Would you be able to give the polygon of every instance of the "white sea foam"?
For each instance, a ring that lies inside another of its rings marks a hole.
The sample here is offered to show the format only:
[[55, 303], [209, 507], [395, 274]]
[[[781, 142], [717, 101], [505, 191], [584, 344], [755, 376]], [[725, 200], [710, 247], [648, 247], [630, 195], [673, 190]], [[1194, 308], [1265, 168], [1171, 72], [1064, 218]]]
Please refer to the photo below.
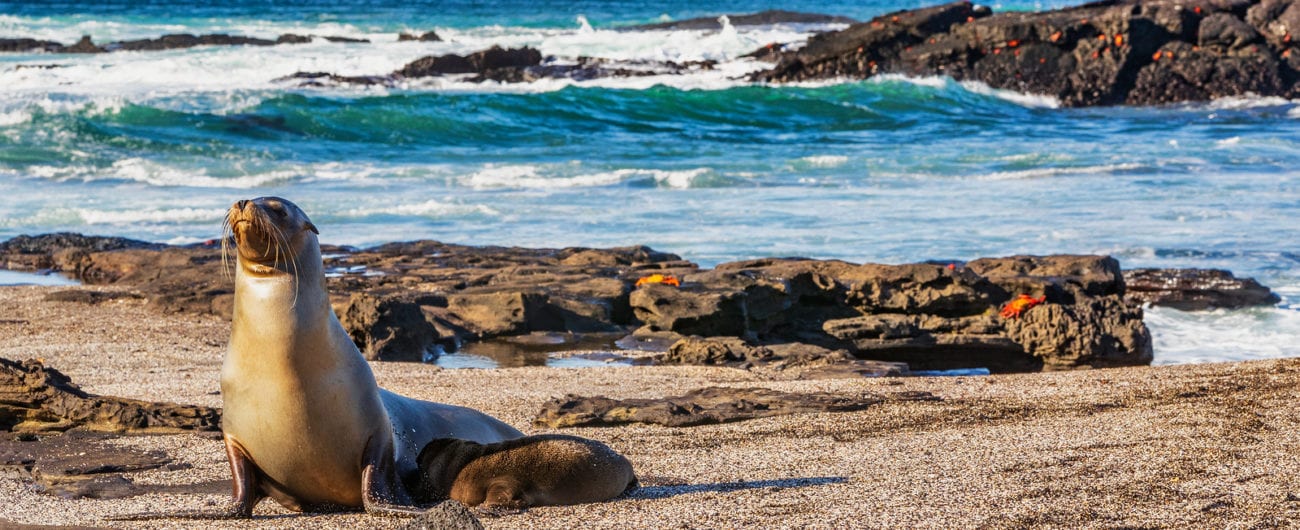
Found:
[[869, 82], [879, 83], [904, 82], [924, 87], [941, 90], [949, 90], [959, 87], [969, 92], [981, 95], [995, 97], [1022, 106], [1032, 108], [1060, 108], [1060, 101], [1053, 96], [1034, 94], [1028, 94], [1002, 89], [994, 88], [980, 81], [964, 81], [958, 82], [948, 76], [912, 76], [900, 74], [883, 74], [870, 77]]
[[[29, 117], [21, 112], [34, 101], [46, 100], [76, 104], [99, 97], [116, 97], [122, 101], [187, 111], [232, 112], [258, 103], [247, 94], [290, 88], [293, 83], [273, 81], [297, 72], [328, 72], [344, 75], [385, 75], [420, 57], [450, 53], [467, 54], [496, 45], [507, 47], [531, 46], [562, 61], [591, 56], [632, 63], [648, 61], [719, 61], [717, 68], [679, 75], [583, 82], [596, 86], [641, 89], [661, 83], [685, 89], [716, 89], [746, 84], [745, 75], [769, 65], [737, 57], [772, 42], [801, 42], [815, 31], [833, 26], [782, 25], [737, 28], [728, 24], [720, 31], [679, 30], [626, 32], [592, 28], [589, 23], [575, 28], [537, 28], [488, 26], [469, 28], [436, 28], [444, 42], [398, 42], [396, 33], [376, 33], [349, 25], [326, 22], [309, 24], [262, 21], [211, 21], [212, 27], [192, 23], [188, 25], [123, 25], [110, 21], [58, 21], [9, 16], [0, 20], [0, 32], [71, 42], [84, 33], [94, 34], [98, 43], [123, 38], [155, 37], [172, 32], [208, 33], [217, 32], [271, 38], [283, 33], [330, 35], [372, 39], [370, 44], [331, 43], [320, 39], [308, 44], [270, 46], [215, 46], [176, 50], [79, 55], [37, 54], [18, 56], [0, 69], [0, 85], [7, 88], [0, 100], [0, 125], [21, 123]], [[405, 88], [468, 91], [550, 91], [576, 84], [569, 80], [549, 80], [536, 83], [507, 85], [469, 83], [453, 77], [416, 80]], [[382, 93], [387, 89], [346, 85], [317, 90], [365, 94]], [[58, 67], [17, 69], [18, 65]]]
[[[115, 162], [110, 170], [104, 172], [105, 178], [112, 178], [136, 181], [156, 186], [183, 186], [190, 187], [248, 189], [288, 180], [298, 176], [297, 172], [291, 169], [281, 170], [227, 177], [218, 177], [207, 175], [204, 169], [182, 169], [139, 158], [127, 158]], [[87, 180], [95, 180], [94, 176]]]
[[1240, 144], [1241, 140], [1241, 136], [1235, 136], [1226, 139], [1222, 139], [1215, 142], [1216, 147], [1227, 147], [1236, 146]]
[[1006, 180], [1019, 180], [1043, 178], [1065, 175], [1088, 174], [1106, 174], [1121, 171], [1128, 171], [1141, 168], [1146, 166], [1136, 163], [1122, 163], [1120, 164], [1113, 164], [1090, 166], [1068, 167], [1049, 167], [1012, 171], [1003, 171], [971, 176], [970, 179], [991, 181]]
[[841, 155], [815, 155], [801, 158], [797, 161], [805, 165], [820, 168], [834, 168], [843, 166], [849, 162], [849, 157]]
[[1221, 109], [1230, 110], [1245, 109], [1265, 107], [1279, 107], [1291, 105], [1293, 102], [1285, 98], [1274, 96], [1265, 97], [1251, 94], [1240, 96], [1235, 96], [1220, 98], [1214, 100], [1208, 103], [1195, 103], [1189, 104], [1195, 106], [1202, 106], [1211, 109]]
[[1231, 361], [1300, 356], [1300, 311], [1280, 308], [1259, 308], [1186, 312], [1167, 308], [1153, 307], [1145, 310], [1145, 321], [1152, 333], [1155, 356], [1154, 364], [1172, 364]]
[[29, 166], [20, 171], [12, 170], [8, 172], [18, 177], [32, 177], [48, 179], [59, 182], [76, 181], [90, 182], [108, 180], [133, 181], [160, 187], [182, 187], [232, 189], [249, 189], [290, 180], [301, 175], [295, 169], [276, 169], [258, 173], [234, 174], [227, 176], [210, 176], [205, 168], [177, 167], [142, 158], [125, 158], [114, 162], [109, 168], [83, 165], [56, 166], [44, 165]]
[[141, 223], [159, 224], [174, 223], [205, 223], [215, 225], [220, 223], [226, 213], [226, 209], [184, 208], [143, 210], [139, 209], [109, 210], [103, 210], [84, 208], [76, 208], [72, 210], [81, 218], [84, 223], [92, 225], [107, 224], [127, 225]]
[[572, 174], [572, 167], [552, 167], [542, 168], [532, 165], [490, 165], [461, 179], [464, 185], [477, 189], [502, 188], [546, 189], [596, 187], [608, 186], [639, 179], [652, 179], [658, 186], [680, 189], [692, 188], [701, 176], [711, 172], [706, 167], [684, 170], [624, 169], [602, 172]]
[[502, 215], [499, 211], [486, 205], [472, 205], [451, 203], [435, 200], [431, 200], [418, 203], [398, 204], [386, 204], [350, 209], [338, 213], [337, 215], [353, 218], [362, 218], [381, 215], [387, 215], [429, 217], [433, 218], [474, 214], [493, 216]]
[[1059, 99], [1053, 96], [1038, 94], [1030, 94], [994, 88], [982, 82], [976, 81], [964, 81], [959, 84], [967, 90], [973, 93], [996, 97], [1028, 108], [1059, 108], [1061, 104]]

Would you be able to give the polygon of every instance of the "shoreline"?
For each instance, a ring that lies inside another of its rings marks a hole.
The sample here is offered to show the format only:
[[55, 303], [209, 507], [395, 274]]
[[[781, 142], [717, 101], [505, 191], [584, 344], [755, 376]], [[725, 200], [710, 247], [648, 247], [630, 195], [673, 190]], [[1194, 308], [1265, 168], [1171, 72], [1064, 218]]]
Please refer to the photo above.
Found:
[[[409, 396], [476, 407], [530, 433], [562, 432], [601, 440], [631, 458], [644, 487], [629, 497], [591, 505], [533, 508], [521, 514], [481, 518], [487, 528], [737, 527], [943, 527], [952, 525], [1003, 527], [1223, 526], [1232, 523], [1283, 524], [1299, 515], [1300, 475], [1300, 420], [1291, 412], [1300, 375], [1300, 358], [1262, 361], [944, 378], [918, 377], [771, 381], [734, 368], [678, 366], [448, 370], [420, 363], [371, 362], [380, 385]], [[91, 393], [220, 407], [215, 390], [229, 324], [214, 315], [158, 314], [139, 299], [120, 298], [94, 305], [40, 299], [56, 287], [2, 287], [0, 305], [6, 308], [0, 358], [40, 357]], [[569, 393], [626, 398], [674, 395], [705, 386], [760, 387], [786, 391], [881, 395], [912, 391], [931, 392], [939, 401], [888, 401], [859, 412], [801, 414], [679, 429], [649, 425], [543, 430], [528, 426], [544, 401]], [[210, 484], [229, 478], [220, 442], [205, 434], [114, 437], [112, 445], [164, 451], [189, 469], [126, 473], [136, 485], [171, 484], [177, 490], [112, 500], [68, 500], [37, 493], [15, 478], [0, 478], [0, 520], [26, 524], [67, 524], [141, 528], [188, 526], [194, 522], [174, 520], [132, 522], [104, 521], [104, 516], [164, 510], [213, 510], [228, 499]], [[362, 514], [292, 515], [264, 501], [251, 521], [203, 521], [214, 528], [383, 528], [395, 522]]]

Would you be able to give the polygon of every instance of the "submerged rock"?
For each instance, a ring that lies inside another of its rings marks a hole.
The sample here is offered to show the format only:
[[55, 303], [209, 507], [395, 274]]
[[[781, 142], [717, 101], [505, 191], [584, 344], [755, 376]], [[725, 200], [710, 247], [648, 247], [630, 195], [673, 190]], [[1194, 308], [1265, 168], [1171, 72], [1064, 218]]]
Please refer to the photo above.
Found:
[[395, 86], [409, 79], [474, 74], [464, 79], [469, 82], [525, 83], [545, 79], [588, 80], [615, 77], [638, 77], [662, 75], [679, 75], [687, 72], [713, 69], [716, 63], [710, 60], [681, 62], [665, 61], [621, 61], [580, 56], [574, 62], [561, 62], [554, 58], [543, 58], [538, 50], [528, 47], [507, 49], [495, 46], [469, 55], [448, 54], [422, 57], [389, 74], [365, 76], [347, 76], [324, 72], [297, 72], [274, 81], [298, 81], [298, 86], [321, 86], [327, 84], [350, 84]]
[[234, 46], [239, 45], [270, 46], [278, 43], [272, 40], [241, 36], [234, 36], [226, 34], [207, 34], [203, 35], [183, 34], [170, 34], [157, 38], [114, 42], [103, 46], [106, 51], [150, 51], [178, 49], [209, 45], [214, 46]]
[[52, 52], [56, 52], [64, 47], [60, 42], [41, 40], [30, 38], [0, 38], [0, 52], [9, 53]]
[[406, 41], [437, 42], [444, 40], [432, 30], [419, 35], [416, 35], [403, 32], [399, 34], [398, 39], [399, 42]]
[[1193, 4], [1169, 0], [1109, 0], [1068, 8], [1034, 13], [1012, 12], [993, 14], [989, 9], [962, 2], [892, 13], [837, 31], [813, 36], [802, 49], [778, 52], [763, 48], [752, 55], [776, 61], [774, 68], [754, 74], [752, 79], [771, 82], [789, 82], [842, 77], [865, 78], [880, 74], [947, 75], [959, 80], [976, 80], [997, 88], [1053, 96], [1067, 106], [1134, 104], [1149, 105], [1247, 95], [1294, 97], [1300, 93], [1300, 59], [1293, 51], [1292, 34], [1300, 31], [1300, 7], [1292, 0], [1275, 0]]

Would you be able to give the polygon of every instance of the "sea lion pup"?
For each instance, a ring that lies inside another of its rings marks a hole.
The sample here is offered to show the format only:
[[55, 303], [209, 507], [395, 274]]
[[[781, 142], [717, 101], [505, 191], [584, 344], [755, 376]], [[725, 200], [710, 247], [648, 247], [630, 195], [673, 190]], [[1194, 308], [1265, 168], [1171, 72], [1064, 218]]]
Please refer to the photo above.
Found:
[[234, 502], [231, 515], [249, 516], [257, 502], [267, 496], [293, 511], [328, 511], [364, 509], [369, 512], [408, 513], [413, 503], [404, 481], [418, 481], [416, 459], [421, 448], [433, 439], [455, 437], [490, 443], [521, 437], [521, 431], [473, 409], [410, 399], [379, 388], [370, 368], [335, 316], [329, 302], [316, 228], [304, 212], [291, 202], [273, 196], [236, 202], [228, 212], [225, 227], [232, 233], [237, 255], [232, 333], [221, 376], [224, 441], [233, 476]]
[[421, 473], [419, 485], [415, 488], [417, 497], [426, 501], [451, 498], [471, 507], [522, 509], [530, 506], [575, 504], [604, 501], [634, 489], [638, 485], [631, 462], [601, 442], [568, 435], [535, 435], [491, 444], [458, 439], [441, 439], [430, 442], [417, 458]]

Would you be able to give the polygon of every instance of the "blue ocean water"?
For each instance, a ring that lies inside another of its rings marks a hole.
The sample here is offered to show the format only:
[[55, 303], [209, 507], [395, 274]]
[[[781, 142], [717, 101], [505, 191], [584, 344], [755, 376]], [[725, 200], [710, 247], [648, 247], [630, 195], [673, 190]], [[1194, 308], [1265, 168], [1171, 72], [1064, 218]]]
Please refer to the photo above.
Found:
[[[615, 26], [779, 8], [864, 18], [924, 3], [877, 0], [862, 2], [623, 1], [523, 2], [355, 0], [341, 3], [252, 1], [175, 3], [139, 1], [0, 3], [0, 37], [32, 37], [71, 42], [88, 33], [98, 42], [184, 32], [270, 37], [291, 33], [369, 38], [370, 44], [318, 42], [296, 46], [203, 48], [96, 55], [0, 54], [0, 238], [62, 230], [181, 243], [215, 238], [224, 209], [236, 199], [265, 195], [287, 196], [309, 211], [327, 243], [360, 245], [426, 238], [458, 243], [533, 246], [610, 246], [645, 244], [707, 265], [751, 257], [795, 255], [888, 263], [1031, 253], [1102, 253], [1114, 255], [1127, 267], [1218, 267], [1256, 278], [1283, 295], [1280, 307], [1192, 314], [1160, 309], [1147, 311], [1160, 363], [1300, 356], [1300, 104], [1282, 99], [1246, 98], [1160, 108], [1060, 109], [1050, 97], [1002, 92], [946, 79], [890, 77], [778, 87], [749, 84], [742, 76], [765, 65], [739, 57], [770, 42], [794, 42], [835, 26], [726, 27], [720, 31], [614, 32]], [[717, 69], [676, 76], [480, 86], [457, 78], [426, 79], [390, 88], [300, 87], [275, 79], [300, 71], [382, 75], [424, 55], [471, 52], [494, 45], [533, 46], [563, 62], [585, 55], [620, 60], [717, 60]], [[397, 32], [437, 31], [445, 42], [396, 42]], [[1051, 8], [1066, 2], [992, 4], [996, 10]]]

